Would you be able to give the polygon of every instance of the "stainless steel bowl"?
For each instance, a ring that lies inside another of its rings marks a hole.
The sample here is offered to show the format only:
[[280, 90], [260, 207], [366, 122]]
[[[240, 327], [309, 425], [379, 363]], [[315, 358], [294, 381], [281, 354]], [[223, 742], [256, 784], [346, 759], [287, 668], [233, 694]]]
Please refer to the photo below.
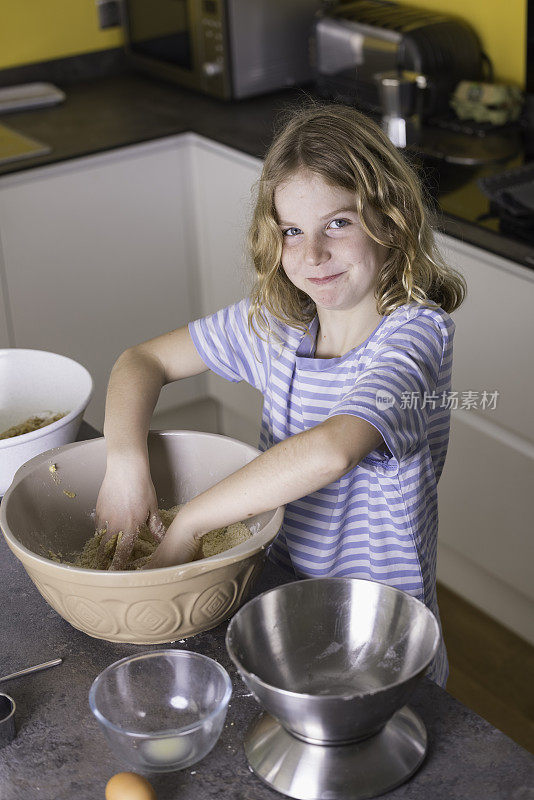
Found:
[[400, 590], [374, 581], [348, 578], [320, 578], [292, 582], [266, 592], [248, 602], [235, 615], [228, 626], [226, 641], [228, 653], [257, 701], [293, 736], [313, 744], [344, 744], [364, 739], [380, 731], [397, 710], [405, 704], [436, 653], [440, 637], [438, 624], [432, 612], [420, 601]]

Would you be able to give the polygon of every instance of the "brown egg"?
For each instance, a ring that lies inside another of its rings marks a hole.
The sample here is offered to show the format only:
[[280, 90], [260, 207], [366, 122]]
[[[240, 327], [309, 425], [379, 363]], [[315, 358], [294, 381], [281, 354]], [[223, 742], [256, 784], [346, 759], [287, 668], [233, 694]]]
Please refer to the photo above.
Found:
[[113, 776], [108, 782], [105, 789], [105, 800], [157, 800], [156, 794], [149, 781], [140, 775], [130, 772], [122, 772]]

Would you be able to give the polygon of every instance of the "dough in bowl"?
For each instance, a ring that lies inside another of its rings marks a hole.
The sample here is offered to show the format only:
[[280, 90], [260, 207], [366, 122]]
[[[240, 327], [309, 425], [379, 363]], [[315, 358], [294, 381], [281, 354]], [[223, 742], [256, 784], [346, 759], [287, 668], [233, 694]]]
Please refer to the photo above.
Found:
[[[248, 527], [241, 521], [209, 532], [202, 537], [199, 550], [194, 560], [198, 560], [212, 556], [228, 550], [249, 539], [252, 535]], [[98, 547], [105, 531], [100, 529], [91, 538], [87, 540], [81, 552], [74, 554], [69, 558], [48, 550], [47, 557], [54, 561], [88, 569], [98, 569], [97, 562]], [[139, 569], [148, 562], [158, 544], [153, 538], [146, 524], [142, 524], [129, 559], [124, 569], [129, 570]], [[169, 527], [182, 506], [177, 505], [169, 509], [159, 509], [159, 514], [166, 530]], [[105, 552], [106, 562], [105, 569], [109, 569], [113, 558], [119, 534], [113, 536], [107, 544]]]

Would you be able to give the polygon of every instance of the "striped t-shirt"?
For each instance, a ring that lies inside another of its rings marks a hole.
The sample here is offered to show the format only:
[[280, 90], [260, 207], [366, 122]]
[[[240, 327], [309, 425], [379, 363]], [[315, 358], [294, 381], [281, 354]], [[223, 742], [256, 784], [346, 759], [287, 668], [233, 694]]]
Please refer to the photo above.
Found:
[[[394, 586], [422, 600], [433, 612], [440, 623], [436, 594], [436, 559], [438, 524], [437, 485], [444, 464], [450, 428], [450, 399], [454, 322], [445, 311], [408, 302], [383, 318], [365, 342], [338, 358], [314, 358], [318, 321], [317, 315], [309, 325], [309, 334], [282, 323], [266, 313], [272, 332], [267, 341], [249, 332], [247, 317], [250, 301], [246, 299], [188, 325], [197, 352], [212, 371], [233, 382], [244, 380], [263, 393], [264, 400], [259, 448], [263, 451], [292, 435], [307, 430], [335, 415], [348, 414], [364, 419], [378, 429], [385, 443], [340, 479], [307, 496], [287, 504], [282, 527], [269, 552], [270, 559], [301, 577], [352, 577], [376, 580]], [[443, 640], [427, 675], [443, 687], [449, 671]]]

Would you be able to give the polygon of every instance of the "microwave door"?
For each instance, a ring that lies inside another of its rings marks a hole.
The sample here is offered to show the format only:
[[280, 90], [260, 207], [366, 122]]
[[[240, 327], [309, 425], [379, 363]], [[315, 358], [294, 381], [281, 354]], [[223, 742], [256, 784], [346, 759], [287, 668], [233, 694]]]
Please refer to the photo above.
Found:
[[178, 76], [181, 84], [191, 88], [198, 88], [199, 68], [201, 57], [198, 38], [200, 9], [197, 0], [125, 0], [124, 4], [125, 28], [128, 52], [134, 63], [157, 76], [176, 80]]

